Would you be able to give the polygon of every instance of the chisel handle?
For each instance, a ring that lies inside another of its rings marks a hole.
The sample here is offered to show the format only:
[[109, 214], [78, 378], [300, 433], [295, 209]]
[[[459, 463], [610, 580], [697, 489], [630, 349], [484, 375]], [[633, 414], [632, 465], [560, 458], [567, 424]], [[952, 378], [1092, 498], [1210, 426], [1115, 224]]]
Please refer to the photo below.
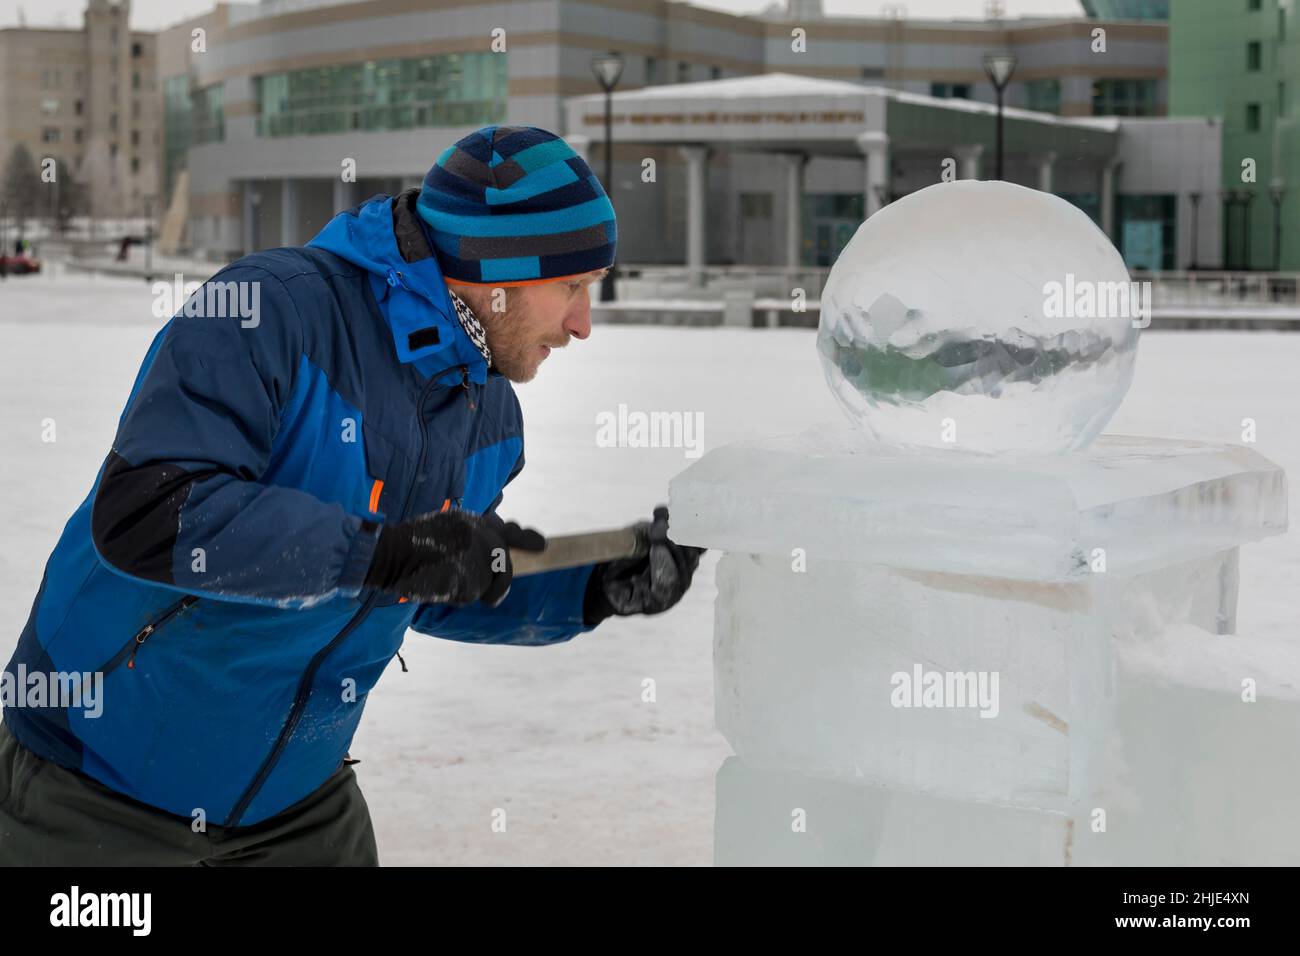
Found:
[[624, 528], [549, 537], [545, 550], [538, 552], [511, 549], [510, 554], [514, 576], [518, 577], [601, 562], [641, 556], [648, 552], [649, 543], [643, 532], [634, 525]]

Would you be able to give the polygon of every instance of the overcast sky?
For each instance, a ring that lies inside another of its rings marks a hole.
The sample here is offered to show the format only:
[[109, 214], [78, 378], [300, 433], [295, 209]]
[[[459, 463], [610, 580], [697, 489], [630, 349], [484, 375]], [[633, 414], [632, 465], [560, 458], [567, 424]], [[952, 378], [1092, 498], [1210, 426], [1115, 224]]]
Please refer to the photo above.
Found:
[[[20, 10], [25, 11], [28, 26], [80, 26], [86, 0], [0, 0], [0, 27], [18, 25]], [[138, 29], [157, 30], [214, 7], [212, 0], [135, 0], [132, 4], [131, 26]], [[903, 0], [910, 17], [961, 18], [980, 18], [984, 16], [985, 0]], [[1007, 16], [1042, 15], [1078, 15], [1082, 12], [1079, 0], [1005, 0]], [[824, 8], [829, 14], [878, 16], [886, 0], [824, 0]], [[708, 0], [694, 5], [741, 13], [760, 11], [773, 0]]]

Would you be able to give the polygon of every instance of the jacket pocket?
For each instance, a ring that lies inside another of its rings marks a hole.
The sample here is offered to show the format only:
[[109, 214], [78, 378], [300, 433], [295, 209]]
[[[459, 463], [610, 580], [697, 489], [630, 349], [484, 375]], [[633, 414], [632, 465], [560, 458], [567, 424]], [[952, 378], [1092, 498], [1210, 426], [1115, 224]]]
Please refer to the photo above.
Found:
[[128, 667], [133, 669], [137, 652], [145, 642], [199, 601], [199, 596], [187, 595], [165, 608], [153, 621], [148, 623], [133, 635], [131, 639], [111, 658], [97, 669], [105, 677], [125, 661]]

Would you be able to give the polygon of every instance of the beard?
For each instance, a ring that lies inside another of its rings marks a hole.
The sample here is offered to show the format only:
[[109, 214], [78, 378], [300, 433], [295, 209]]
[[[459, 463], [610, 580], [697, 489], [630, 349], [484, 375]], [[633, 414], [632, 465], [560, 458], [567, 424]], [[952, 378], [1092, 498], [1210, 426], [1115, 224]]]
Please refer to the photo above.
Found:
[[542, 345], [559, 348], [567, 344], [567, 339], [563, 342], [546, 341], [533, 327], [523, 307], [521, 298], [512, 294], [508, 297], [506, 309], [502, 312], [487, 312], [481, 320], [493, 359], [493, 366], [505, 377], [513, 383], [526, 383], [534, 378], [544, 357], [539, 350]]

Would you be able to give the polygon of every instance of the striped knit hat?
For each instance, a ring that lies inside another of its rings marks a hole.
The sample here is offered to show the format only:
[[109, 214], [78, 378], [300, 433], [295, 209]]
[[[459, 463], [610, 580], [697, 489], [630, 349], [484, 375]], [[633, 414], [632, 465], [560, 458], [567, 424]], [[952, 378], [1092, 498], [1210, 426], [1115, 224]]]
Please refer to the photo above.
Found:
[[561, 138], [537, 127], [487, 126], [463, 138], [440, 155], [424, 180], [416, 208], [428, 226], [436, 255], [445, 278], [466, 283], [509, 286], [551, 281], [608, 267], [614, 262], [616, 241], [615, 215], [611, 202], [587, 163]]

